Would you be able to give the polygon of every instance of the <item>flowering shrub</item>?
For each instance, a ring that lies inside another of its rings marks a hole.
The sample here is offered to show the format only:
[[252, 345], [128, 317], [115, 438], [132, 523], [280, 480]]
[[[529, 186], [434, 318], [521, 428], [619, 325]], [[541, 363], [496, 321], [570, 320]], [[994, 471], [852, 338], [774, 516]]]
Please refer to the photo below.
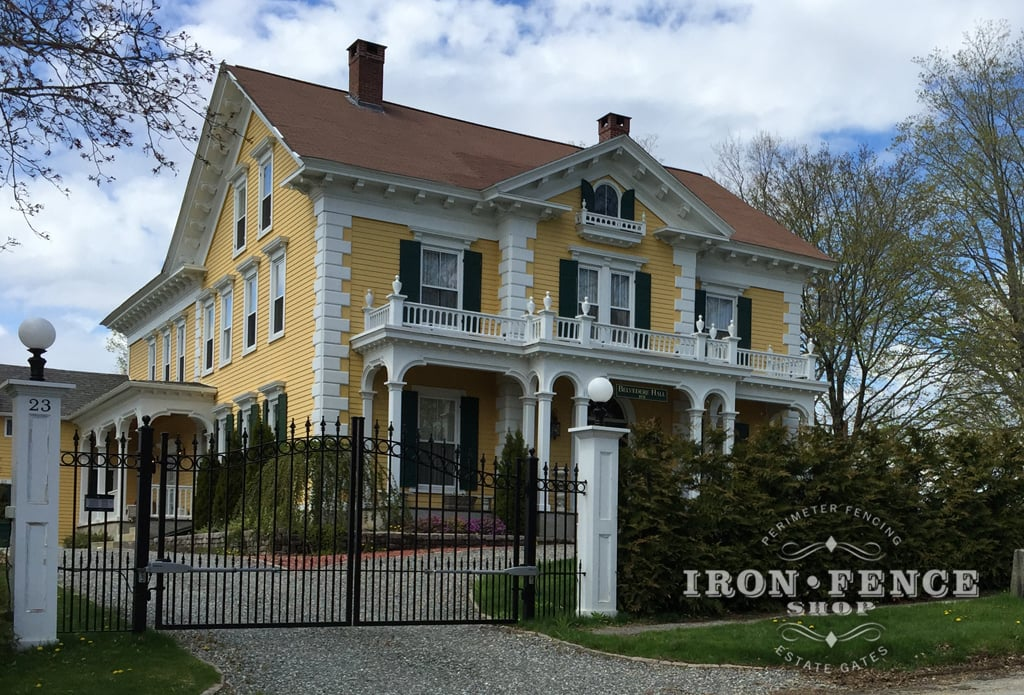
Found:
[[508, 529], [502, 520], [490, 517], [486, 518], [474, 517], [468, 520], [462, 518], [454, 517], [443, 519], [437, 515], [433, 515], [428, 518], [422, 518], [418, 520], [415, 527], [417, 532], [428, 533], [466, 533], [482, 535], [504, 535]]

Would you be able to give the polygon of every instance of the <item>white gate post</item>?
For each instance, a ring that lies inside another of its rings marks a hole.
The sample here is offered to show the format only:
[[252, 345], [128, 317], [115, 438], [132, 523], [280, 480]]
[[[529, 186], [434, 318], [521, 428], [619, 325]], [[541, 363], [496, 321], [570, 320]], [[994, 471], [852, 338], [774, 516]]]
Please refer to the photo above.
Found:
[[616, 573], [617, 553], [618, 459], [619, 440], [629, 429], [598, 426], [589, 426], [569, 429], [573, 439], [573, 449], [579, 470], [578, 479], [586, 482], [586, 493], [576, 496], [577, 510], [576, 544], [578, 561], [582, 572], [577, 613], [584, 616], [598, 613], [611, 616], [616, 614], [617, 577]]
[[[53, 343], [53, 327], [42, 319], [30, 319], [22, 324], [18, 334], [33, 353], [31, 380], [8, 380], [1, 386], [13, 402], [13, 458], [12, 495], [14, 520], [10, 551], [13, 555], [14, 573], [13, 596], [13, 627], [16, 646], [20, 649], [56, 642], [58, 565], [60, 544], [59, 529], [61, 400], [64, 392], [76, 387], [72, 384], [51, 383], [42, 380], [42, 352]], [[45, 340], [32, 340], [41, 334]]]

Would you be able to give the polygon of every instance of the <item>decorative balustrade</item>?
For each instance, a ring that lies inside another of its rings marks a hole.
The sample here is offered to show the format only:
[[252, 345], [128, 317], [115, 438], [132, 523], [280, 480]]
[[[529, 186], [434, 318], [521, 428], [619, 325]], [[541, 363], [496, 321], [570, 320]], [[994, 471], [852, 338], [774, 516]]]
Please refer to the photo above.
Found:
[[769, 352], [758, 352], [747, 350], [739, 350], [738, 361], [739, 366], [746, 367], [757, 373], [780, 378], [813, 378], [813, 373], [809, 372], [809, 369], [813, 370], [814, 362], [809, 360], [807, 356], [793, 356]]
[[646, 225], [646, 221], [637, 221], [595, 213], [584, 209], [577, 214], [577, 224], [580, 224], [593, 227], [605, 228], [634, 233], [640, 235], [645, 233]]
[[419, 329], [431, 333], [449, 333], [474, 340], [500, 341], [516, 345], [531, 345], [541, 343], [561, 344], [679, 358], [732, 365], [749, 369], [755, 374], [784, 379], [813, 379], [816, 356], [812, 354], [793, 356], [738, 348], [739, 338], [734, 335], [720, 339], [703, 332], [685, 335], [597, 323], [592, 316], [561, 317], [548, 309], [518, 317], [509, 317], [408, 302], [399, 293], [388, 296], [389, 303], [375, 309], [368, 306], [364, 309], [366, 332], [373, 332], [390, 326]]

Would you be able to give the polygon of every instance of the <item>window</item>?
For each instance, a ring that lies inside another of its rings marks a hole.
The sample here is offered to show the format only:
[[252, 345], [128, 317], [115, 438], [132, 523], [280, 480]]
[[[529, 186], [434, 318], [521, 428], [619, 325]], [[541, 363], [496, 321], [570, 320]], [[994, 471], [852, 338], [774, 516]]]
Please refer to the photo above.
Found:
[[184, 320], [177, 324], [177, 336], [176, 340], [177, 356], [177, 380], [184, 383], [185, 377], [185, 347], [186, 333]]
[[428, 454], [420, 456], [417, 472], [417, 483], [421, 486], [455, 487], [457, 477], [455, 467], [451, 462], [455, 461], [457, 441], [457, 412], [458, 400], [453, 398], [425, 397], [421, 395], [419, 399], [419, 418], [418, 422], [419, 444], [421, 451]]
[[457, 253], [432, 249], [423, 249], [421, 271], [421, 303], [448, 308], [458, 308], [459, 304], [458, 279], [458, 269], [459, 265]]
[[254, 269], [251, 274], [245, 277], [244, 284], [244, 295], [245, 315], [243, 349], [243, 354], [255, 349], [256, 343], [258, 288], [258, 278]]
[[704, 318], [706, 330], [710, 332], [714, 326], [715, 331], [714, 338], [723, 338], [728, 336], [728, 327], [734, 316], [734, 299], [708, 294], [706, 298], [706, 314]]
[[9, 437], [13, 437], [13, 420], [10, 416], [4, 419], [4, 436]]
[[284, 331], [285, 295], [285, 257], [283, 253], [271, 259], [270, 272], [270, 301], [269, 310], [270, 318], [269, 341], [281, 336]]
[[171, 331], [168, 329], [162, 333], [162, 358], [163, 381], [171, 381], [171, 372], [172, 356], [171, 345]]
[[154, 337], [149, 339], [148, 348], [148, 379], [152, 381], [156, 381], [156, 372], [157, 368], [156, 361], [156, 339]]
[[259, 197], [260, 233], [263, 234], [270, 230], [272, 223], [272, 203], [273, 181], [273, 162], [272, 153], [260, 162], [259, 177]]
[[628, 327], [632, 326], [633, 286], [633, 273], [617, 272], [606, 267], [598, 268], [580, 265], [578, 273], [577, 296], [577, 314], [583, 314], [582, 304], [585, 298], [589, 303], [588, 314], [601, 323]]
[[618, 193], [615, 188], [608, 184], [600, 184], [594, 190], [594, 208], [592, 212], [613, 217], [619, 217], [619, 198]]
[[234, 197], [235, 237], [234, 247], [236, 252], [244, 249], [246, 242], [246, 182], [244, 178], [240, 178], [235, 182]]
[[203, 374], [207, 373], [213, 369], [214, 361], [215, 319], [215, 308], [212, 300], [206, 302], [203, 306]]
[[599, 270], [592, 268], [580, 267], [579, 270], [577, 306], [577, 315], [584, 315], [582, 303], [586, 300], [589, 304], [589, 309], [586, 313], [591, 316], [597, 318], [599, 315]]
[[233, 292], [230, 288], [221, 292], [221, 322], [220, 361], [221, 365], [227, 364], [231, 361], [232, 353], [232, 347], [231, 343], [232, 335], [232, 326], [233, 314], [232, 310], [233, 298]]

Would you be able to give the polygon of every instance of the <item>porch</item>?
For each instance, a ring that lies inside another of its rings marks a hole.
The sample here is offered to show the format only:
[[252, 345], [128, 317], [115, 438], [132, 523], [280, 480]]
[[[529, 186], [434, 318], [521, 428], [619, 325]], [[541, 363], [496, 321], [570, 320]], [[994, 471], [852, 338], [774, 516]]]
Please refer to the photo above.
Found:
[[[544, 308], [536, 312], [531, 298], [527, 313], [519, 317], [503, 316], [410, 302], [395, 291], [381, 307], [371, 307], [372, 295], [367, 296], [367, 305], [364, 309], [364, 330], [353, 342], [362, 347], [381, 339], [391, 338], [393, 329], [415, 329], [418, 334], [458, 337], [460, 344], [482, 346], [488, 344], [522, 349], [572, 347], [607, 353], [610, 359], [626, 354], [656, 358], [670, 357], [692, 365], [738, 367], [753, 376], [790, 381], [814, 381], [816, 357], [812, 351], [800, 356], [739, 348], [739, 340], [733, 323], [724, 329], [730, 334], [722, 338], [711, 337], [716, 333], [713, 326], [706, 333], [699, 324], [700, 330], [688, 335], [670, 333], [599, 323], [592, 316], [560, 317], [551, 308], [550, 294], [543, 299]], [[395, 285], [400, 292], [400, 283], [396, 278]]]

